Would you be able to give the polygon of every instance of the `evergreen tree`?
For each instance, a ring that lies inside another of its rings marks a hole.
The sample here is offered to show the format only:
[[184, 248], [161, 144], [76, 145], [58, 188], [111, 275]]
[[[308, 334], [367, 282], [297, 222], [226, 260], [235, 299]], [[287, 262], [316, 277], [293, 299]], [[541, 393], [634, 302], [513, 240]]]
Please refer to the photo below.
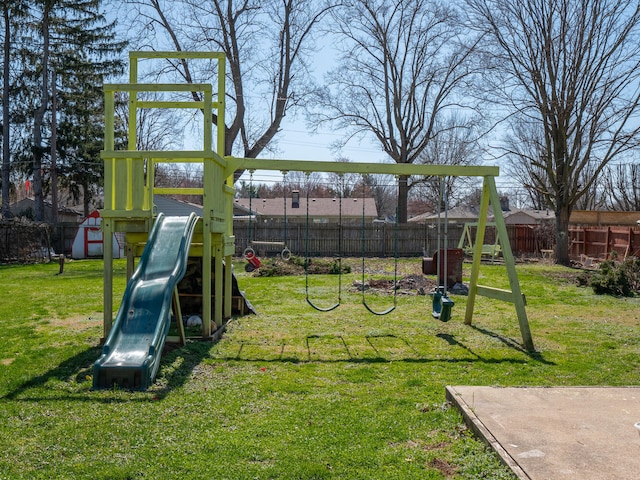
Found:
[[9, 208], [11, 183], [11, 147], [12, 143], [11, 134], [12, 106], [10, 101], [16, 80], [19, 76], [20, 65], [16, 62], [17, 47], [21, 42], [19, 37], [25, 8], [23, 1], [11, 0], [0, 1], [0, 7], [2, 11], [2, 18], [0, 22], [2, 26], [3, 47], [2, 88], [2, 138], [1, 142], [2, 148], [2, 174], [0, 180], [0, 185], [2, 189], [1, 208], [2, 217], [7, 218], [11, 216]]
[[[30, 63], [32, 75], [38, 79], [37, 101], [33, 101], [33, 131], [31, 137], [31, 169], [35, 201], [34, 215], [36, 220], [44, 220], [45, 181], [52, 179], [46, 177], [43, 163], [46, 158], [50, 158], [52, 145], [60, 149], [62, 163], [59, 172], [55, 165], [52, 177], [56, 179], [58, 173], [62, 174], [61, 183], [79, 195], [79, 185], [84, 191], [86, 209], [102, 175], [102, 167], [99, 155], [103, 129], [102, 118], [102, 85], [105, 77], [120, 74], [124, 65], [118, 55], [125, 47], [126, 43], [114, 41], [115, 22], [107, 22], [101, 8], [102, 0], [41, 0], [31, 5], [31, 17], [34, 21], [33, 26], [42, 48], [32, 50], [30, 55], [25, 57]], [[57, 110], [63, 135], [58, 139], [57, 132], [51, 130], [51, 95], [52, 89], [58, 92], [59, 106]], [[52, 76], [56, 79], [55, 90], [52, 84]], [[31, 92], [35, 85], [31, 83]]]

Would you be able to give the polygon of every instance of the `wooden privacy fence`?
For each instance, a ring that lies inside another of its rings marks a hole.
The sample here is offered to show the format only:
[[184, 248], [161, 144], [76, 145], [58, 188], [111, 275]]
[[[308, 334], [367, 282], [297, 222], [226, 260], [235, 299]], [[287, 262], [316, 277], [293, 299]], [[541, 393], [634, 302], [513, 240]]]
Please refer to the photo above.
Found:
[[605, 259], [610, 257], [611, 253], [615, 252], [619, 258], [625, 258], [629, 256], [640, 256], [640, 227], [571, 227], [569, 231], [570, 235], [570, 256], [573, 258], [581, 258], [585, 256], [598, 259]]
[[[363, 247], [367, 257], [394, 257], [397, 250], [398, 256], [422, 256], [424, 252], [436, 251], [437, 245], [437, 228], [422, 224], [410, 224], [398, 225], [391, 223], [378, 223], [368, 224], [364, 228], [356, 223], [343, 225], [340, 236], [340, 226], [336, 223], [312, 224], [307, 227], [305, 223], [291, 223], [286, 226], [286, 237], [283, 222], [271, 221], [251, 225], [251, 239], [257, 247], [257, 254], [267, 255], [278, 253], [278, 244], [285, 243], [294, 255], [304, 256], [308, 251], [309, 256], [334, 256], [357, 257], [362, 255]], [[236, 243], [236, 255], [241, 255], [244, 249], [250, 244], [248, 224], [239, 222], [234, 225], [234, 232]], [[449, 248], [455, 248], [462, 231], [462, 225], [449, 226], [448, 242]], [[441, 231], [441, 242], [444, 242], [444, 233]], [[269, 247], [269, 243], [276, 244]]]
[[[411, 223], [399, 225], [392, 223], [373, 223], [363, 226], [357, 222], [342, 225], [342, 236], [338, 223], [309, 224], [308, 229], [306, 223], [289, 223], [285, 226], [282, 221], [270, 221], [255, 223], [249, 226], [247, 221], [233, 223], [236, 246], [236, 255], [240, 256], [246, 247], [250, 245], [249, 230], [258, 255], [275, 255], [282, 250], [281, 244], [286, 244], [293, 254], [304, 256], [307, 252], [307, 236], [309, 256], [331, 256], [360, 257], [363, 252], [363, 242], [366, 257], [394, 257], [396, 252], [396, 240], [398, 257], [431, 256], [438, 248], [438, 229], [436, 224], [423, 224]], [[541, 249], [549, 248], [546, 241], [541, 241], [539, 229], [528, 225], [506, 225], [512, 249], [515, 255], [539, 255]], [[450, 223], [448, 227], [447, 248], [456, 248], [464, 228], [464, 223]], [[495, 240], [495, 227], [487, 227], [485, 235], [485, 243], [493, 244]], [[444, 226], [441, 224], [440, 245], [444, 249]], [[472, 238], [475, 238], [475, 227], [472, 227]]]

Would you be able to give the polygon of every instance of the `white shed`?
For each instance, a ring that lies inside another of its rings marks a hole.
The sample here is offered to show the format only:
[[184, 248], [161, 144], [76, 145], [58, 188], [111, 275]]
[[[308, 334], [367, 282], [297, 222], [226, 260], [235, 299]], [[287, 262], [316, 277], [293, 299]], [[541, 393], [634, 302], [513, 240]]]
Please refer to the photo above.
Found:
[[[101, 229], [101, 219], [97, 210], [88, 215], [79, 226], [72, 247], [72, 258], [77, 259], [103, 257], [103, 233]], [[113, 246], [113, 258], [124, 258], [124, 248], [120, 243], [114, 233]]]

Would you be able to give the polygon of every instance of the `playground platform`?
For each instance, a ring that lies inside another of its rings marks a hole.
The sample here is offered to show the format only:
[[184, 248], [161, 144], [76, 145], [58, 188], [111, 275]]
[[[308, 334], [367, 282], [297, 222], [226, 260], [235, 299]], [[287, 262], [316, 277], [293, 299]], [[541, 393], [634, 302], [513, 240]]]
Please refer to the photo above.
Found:
[[519, 479], [534, 480], [594, 479], [601, 480], [617, 480], [638, 478], [640, 474], [640, 432], [634, 425], [640, 421], [640, 387], [543, 387], [509, 388], [469, 386], [447, 386], [446, 391], [447, 399], [460, 410], [470, 428], [493, 448]]

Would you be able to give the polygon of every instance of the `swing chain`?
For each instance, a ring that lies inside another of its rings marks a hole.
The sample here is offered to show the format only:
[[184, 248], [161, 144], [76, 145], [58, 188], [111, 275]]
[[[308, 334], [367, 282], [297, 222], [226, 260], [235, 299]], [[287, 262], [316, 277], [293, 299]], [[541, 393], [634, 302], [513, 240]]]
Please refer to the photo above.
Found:
[[365, 263], [366, 245], [365, 234], [366, 230], [365, 209], [365, 202], [366, 198], [365, 193], [365, 180], [363, 175], [362, 212], [362, 294], [362, 304], [370, 313], [382, 316], [390, 313], [395, 310], [397, 303], [397, 294], [398, 286], [397, 282], [398, 262], [398, 252], [397, 245], [399, 229], [398, 226], [397, 206], [396, 209], [396, 217], [395, 221], [396, 225], [395, 233], [394, 272], [394, 283], [393, 287], [394, 291], [393, 299], [393, 303], [390, 307], [383, 311], [376, 311], [367, 304], [365, 293]]
[[252, 209], [253, 187], [253, 181], [254, 169], [250, 170], [249, 203], [249, 214], [248, 235], [247, 246], [243, 252], [243, 256], [246, 260], [248, 255], [250, 258], [252, 255], [255, 256], [255, 252], [251, 246], [252, 236], [252, 221], [253, 213]]
[[283, 177], [283, 192], [284, 212], [284, 216], [283, 220], [284, 224], [284, 247], [281, 253], [281, 258], [286, 261], [290, 260], [291, 256], [291, 252], [287, 245], [287, 198], [286, 191], [287, 183], [286, 179], [287, 177], [288, 171], [282, 171]]
[[[323, 312], [328, 312], [337, 308], [341, 303], [342, 273], [341, 256], [342, 258], [342, 248], [341, 237], [339, 240], [339, 279], [338, 301], [333, 305], [325, 308], [315, 305], [312, 301], [309, 295], [309, 267], [310, 263], [309, 240], [309, 203], [310, 205], [309, 184], [310, 172], [305, 172], [306, 178], [306, 218], [305, 241], [305, 295], [307, 303], [316, 310]], [[342, 192], [339, 206], [340, 238], [342, 233]]]

